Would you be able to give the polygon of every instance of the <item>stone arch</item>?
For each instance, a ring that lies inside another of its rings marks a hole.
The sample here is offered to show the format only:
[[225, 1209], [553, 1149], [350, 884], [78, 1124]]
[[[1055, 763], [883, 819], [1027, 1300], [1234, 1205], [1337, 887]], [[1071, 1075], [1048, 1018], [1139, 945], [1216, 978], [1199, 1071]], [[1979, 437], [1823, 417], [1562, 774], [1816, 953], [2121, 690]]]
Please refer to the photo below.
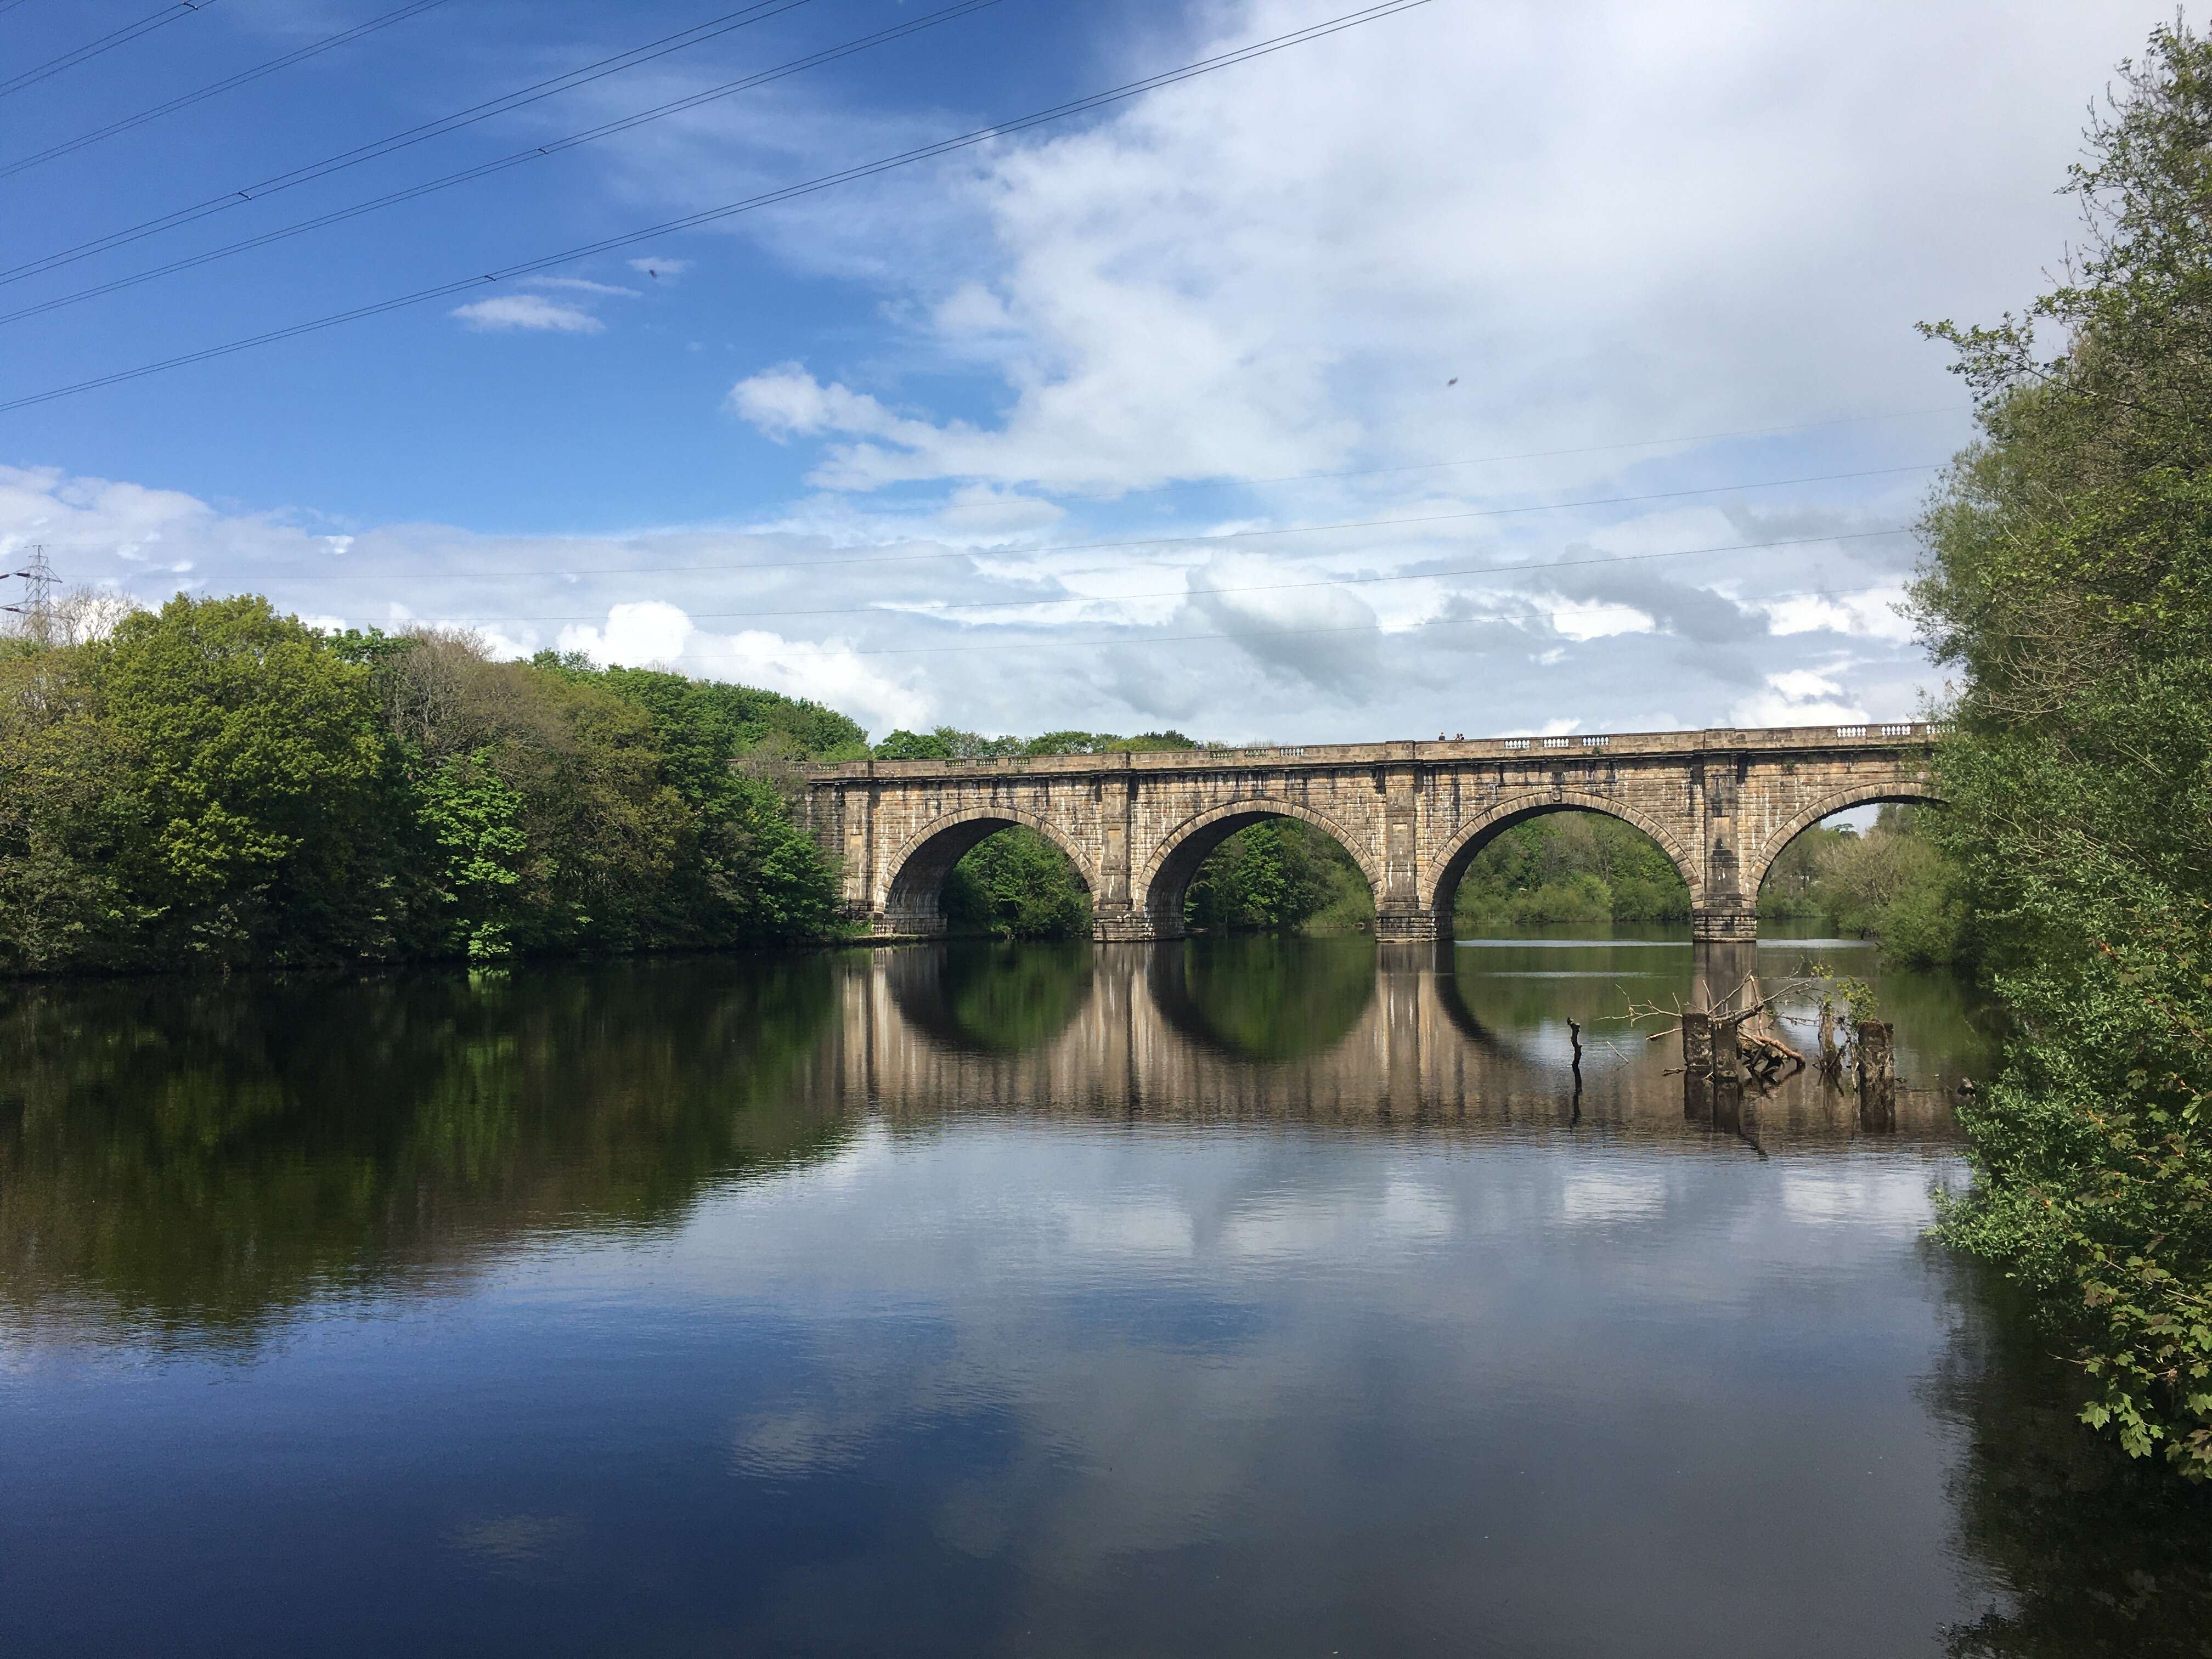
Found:
[[1660, 848], [1687, 884], [1693, 911], [1703, 902], [1705, 884], [1698, 863], [1672, 830], [1645, 814], [1612, 798], [1575, 790], [1553, 789], [1502, 800], [1462, 826], [1422, 871], [1418, 901], [1422, 910], [1435, 916], [1438, 938], [1451, 937], [1451, 908], [1464, 871], [1483, 848], [1506, 830], [1535, 817], [1562, 811], [1584, 811], [1615, 818], [1639, 830]]
[[924, 825], [894, 852], [884, 866], [887, 873], [880, 887], [871, 894], [871, 908], [878, 919], [878, 932], [901, 934], [941, 934], [945, 926], [940, 903], [945, 884], [955, 865], [974, 847], [1002, 830], [1018, 826], [1031, 829], [1053, 842], [1068, 857], [1088, 890], [1096, 895], [1098, 878], [1086, 851], [1063, 827], [1027, 809], [996, 805], [964, 809], [945, 814]]
[[1367, 880], [1380, 911], [1383, 889], [1382, 875], [1372, 854], [1338, 822], [1306, 806], [1273, 797], [1245, 796], [1197, 813], [1170, 830], [1145, 864], [1132, 886], [1136, 902], [1150, 921], [1153, 938], [1173, 939], [1184, 937], [1183, 901], [1189, 882], [1207, 856], [1228, 836], [1251, 824], [1273, 817], [1296, 818], [1310, 824], [1334, 840], [1354, 860]]
[[1797, 814], [1766, 839], [1753, 862], [1743, 872], [1742, 890], [1748, 899], [1755, 899], [1773, 862], [1793, 839], [1826, 818], [1858, 805], [1881, 804], [1943, 804], [1925, 777], [1897, 777], [1878, 782], [1869, 782], [1838, 791]]

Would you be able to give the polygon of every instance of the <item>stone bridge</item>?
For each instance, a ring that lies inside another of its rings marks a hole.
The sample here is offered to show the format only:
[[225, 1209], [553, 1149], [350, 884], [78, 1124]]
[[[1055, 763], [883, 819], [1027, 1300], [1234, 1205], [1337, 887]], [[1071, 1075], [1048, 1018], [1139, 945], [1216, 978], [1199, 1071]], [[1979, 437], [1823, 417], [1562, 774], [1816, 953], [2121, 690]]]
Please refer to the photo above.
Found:
[[884, 937], [930, 936], [945, 931], [939, 896], [953, 865], [988, 836], [1018, 823], [1041, 833], [1065, 851], [1091, 893], [1095, 937], [1107, 942], [1182, 938], [1184, 893], [1200, 864], [1228, 835], [1268, 817], [1299, 818], [1334, 838], [1364, 872], [1374, 896], [1378, 938], [1403, 941], [1448, 938], [1460, 877], [1485, 844], [1510, 826], [1543, 813], [1579, 809], [1632, 823], [1666, 852], [1689, 885], [1695, 937], [1717, 942], [1755, 938], [1755, 899], [1766, 871], [1791, 838], [1833, 813], [1867, 803], [1930, 800], [1929, 726], [1912, 723], [1125, 753], [966, 761], [863, 761], [806, 769], [805, 816], [814, 836], [842, 870], [845, 908]]

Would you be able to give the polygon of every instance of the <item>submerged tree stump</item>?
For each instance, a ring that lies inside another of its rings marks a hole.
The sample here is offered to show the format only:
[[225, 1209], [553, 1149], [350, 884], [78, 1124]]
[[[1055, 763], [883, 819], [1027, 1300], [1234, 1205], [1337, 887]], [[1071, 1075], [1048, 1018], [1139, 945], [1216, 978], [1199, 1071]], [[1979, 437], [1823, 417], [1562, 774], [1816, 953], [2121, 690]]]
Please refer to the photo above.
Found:
[[1711, 1085], [1713, 1121], [1717, 1127], [1730, 1129], [1740, 1127], [1743, 1085], [1741, 1072], [1741, 1018], [1733, 1017], [1712, 1019], [1711, 1026]]
[[1867, 1019], [1856, 1024], [1856, 1077], [1861, 1127], [1866, 1130], [1887, 1132], [1896, 1128], [1893, 1027], [1885, 1022]]
[[1693, 1120], [1707, 1120], [1711, 1113], [1712, 1048], [1712, 1020], [1709, 1013], [1688, 1012], [1680, 1016], [1683, 1064], [1685, 1116]]

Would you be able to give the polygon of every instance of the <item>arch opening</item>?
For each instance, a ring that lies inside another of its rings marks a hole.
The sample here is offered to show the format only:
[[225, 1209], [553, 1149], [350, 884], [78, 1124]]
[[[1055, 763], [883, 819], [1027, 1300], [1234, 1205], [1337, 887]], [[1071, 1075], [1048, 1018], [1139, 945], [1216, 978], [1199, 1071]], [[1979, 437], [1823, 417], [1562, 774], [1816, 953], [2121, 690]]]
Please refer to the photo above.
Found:
[[[1350, 917], [1373, 915], [1378, 889], [1376, 872], [1340, 828], [1318, 813], [1284, 802], [1246, 799], [1200, 814], [1179, 829], [1155, 856], [1142, 878], [1142, 900], [1153, 938], [1182, 939], [1191, 932], [1193, 889], [1205, 872], [1211, 890], [1200, 890], [1200, 910], [1215, 928], [1239, 925], [1230, 919], [1240, 907], [1260, 920], [1242, 924], [1257, 930], [1283, 930], [1284, 921], [1301, 922], [1330, 904], [1340, 905]], [[1253, 849], [1267, 864], [1239, 874], [1214, 857], [1234, 838], [1273, 823], [1299, 825], [1298, 834], [1272, 848]], [[1265, 890], [1306, 884], [1304, 894]]]
[[1563, 923], [1654, 924], [1687, 921], [1698, 902], [1700, 889], [1692, 862], [1664, 829], [1607, 800], [1568, 798], [1504, 807], [1468, 826], [1437, 863], [1428, 898], [1439, 938], [1452, 939], [1461, 929]]
[[[971, 811], [939, 821], [919, 832], [892, 861], [892, 873], [876, 910], [876, 932], [892, 934], [943, 935], [959, 925], [962, 931], [1030, 936], [1079, 935], [1088, 932], [1089, 906], [1097, 885], [1080, 850], [1058, 829], [1042, 819], [1003, 810]], [[1025, 830], [1047, 845], [1040, 848], [1028, 836], [1000, 847], [1008, 856], [963, 870], [968, 856], [1006, 830]], [[955, 871], [969, 878], [955, 884]]]
[[1762, 849], [1755, 894], [1760, 922], [1821, 934], [1881, 939], [1886, 957], [1912, 965], [1934, 965], [1958, 959], [1964, 946], [1966, 916], [1955, 871], [1928, 832], [1928, 812], [1941, 810], [1942, 802], [1922, 785], [1867, 788], [1845, 805], [1827, 804], [1780, 828]]

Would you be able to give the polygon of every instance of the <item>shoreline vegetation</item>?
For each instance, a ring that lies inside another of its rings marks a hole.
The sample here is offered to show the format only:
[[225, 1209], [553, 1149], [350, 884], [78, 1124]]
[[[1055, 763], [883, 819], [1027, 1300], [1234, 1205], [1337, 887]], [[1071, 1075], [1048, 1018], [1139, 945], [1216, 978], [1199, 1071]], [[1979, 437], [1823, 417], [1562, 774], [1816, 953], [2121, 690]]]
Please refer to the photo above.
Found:
[[[858, 724], [829, 708], [764, 690], [653, 670], [599, 667], [572, 653], [499, 662], [466, 633], [319, 633], [253, 596], [175, 599], [152, 612], [87, 592], [61, 607], [57, 638], [0, 640], [0, 974], [33, 975], [266, 968], [363, 969], [445, 959], [487, 967], [520, 958], [835, 943], [857, 936], [838, 917], [836, 872], [793, 819], [797, 763], [853, 758], [959, 758], [1207, 748], [1178, 731], [988, 738], [955, 728], [894, 732], [872, 748]], [[1462, 884], [1455, 920], [1459, 931], [1568, 923], [1652, 924], [1687, 918], [1687, 886], [1660, 849], [1629, 824], [1575, 811], [1516, 825], [1477, 855]], [[1911, 809], [1887, 809], [1867, 834], [1817, 829], [1794, 843], [1761, 895], [1761, 912], [1876, 937], [1912, 966], [1964, 961], [1967, 938], [1954, 870]], [[1358, 933], [1372, 928], [1373, 898], [1353, 859], [1326, 835], [1291, 819], [1244, 828], [1218, 848], [1191, 884], [1185, 912], [1195, 933]], [[971, 849], [952, 872], [945, 908], [955, 935], [1028, 939], [1087, 938], [1091, 901], [1075, 868], [1045, 837], [1014, 827]]]
[[1937, 784], [1949, 807], [1929, 827], [1959, 871], [1988, 980], [2008, 1024], [2002, 1072], [1960, 1108], [1974, 1171], [1971, 1190], [1944, 1206], [1942, 1236], [2017, 1285], [2079, 1382], [2081, 1419], [2196, 1482], [2212, 1481], [2212, 42], [2178, 21], [2153, 32], [2144, 59], [2123, 64], [2063, 187], [2081, 211], [2081, 231], [2052, 289], [1992, 326], [1929, 325], [1973, 392], [1979, 435], [1940, 480], [1920, 527], [1924, 558], [1911, 605], [1931, 656], [1954, 677], [1953, 733], [1936, 751]]
[[319, 633], [252, 596], [200, 599], [179, 595], [160, 609], [94, 617], [65, 609], [64, 638], [0, 642], [0, 972], [53, 974], [267, 967], [368, 968], [439, 957], [492, 966], [517, 957], [777, 944], [830, 935], [836, 918], [835, 876], [789, 811], [793, 762], [865, 741], [854, 722], [820, 706], [746, 688], [544, 653], [526, 663], [495, 661], [467, 634]]

